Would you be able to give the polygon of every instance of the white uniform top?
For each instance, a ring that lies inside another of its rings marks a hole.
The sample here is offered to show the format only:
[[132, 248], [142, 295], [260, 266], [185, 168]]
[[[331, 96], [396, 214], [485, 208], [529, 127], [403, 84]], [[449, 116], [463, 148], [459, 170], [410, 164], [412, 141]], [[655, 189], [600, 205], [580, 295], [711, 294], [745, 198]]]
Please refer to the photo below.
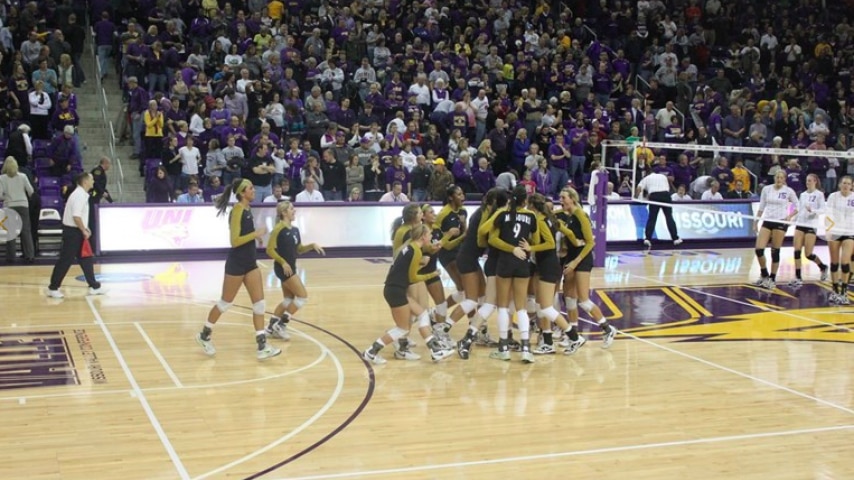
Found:
[[62, 220], [62, 224], [69, 227], [78, 228], [73, 217], [80, 217], [84, 225], [88, 226], [89, 216], [89, 194], [81, 187], [78, 185], [69, 197], [65, 207]]
[[663, 192], [669, 192], [670, 188], [670, 184], [668, 179], [665, 175], [658, 173], [650, 173], [639, 182], [639, 186], [642, 190], [646, 190], [649, 194]]
[[824, 193], [818, 189], [811, 192], [805, 191], [800, 195], [798, 207], [798, 215], [796, 221], [797, 225], [803, 227], [817, 229], [819, 226], [819, 214], [824, 213], [825, 205], [825, 200]]
[[828, 198], [826, 204], [826, 208], [829, 227], [827, 233], [834, 237], [843, 235], [848, 236], [854, 235], [854, 194], [850, 193], [847, 197], [842, 195], [842, 193], [837, 191], [831, 194]]
[[759, 209], [762, 213], [762, 219], [774, 221], [785, 220], [789, 214], [789, 204], [797, 204], [798, 200], [797, 196], [793, 189], [785, 185], [777, 189], [775, 185], [768, 185], [763, 188], [761, 192]]

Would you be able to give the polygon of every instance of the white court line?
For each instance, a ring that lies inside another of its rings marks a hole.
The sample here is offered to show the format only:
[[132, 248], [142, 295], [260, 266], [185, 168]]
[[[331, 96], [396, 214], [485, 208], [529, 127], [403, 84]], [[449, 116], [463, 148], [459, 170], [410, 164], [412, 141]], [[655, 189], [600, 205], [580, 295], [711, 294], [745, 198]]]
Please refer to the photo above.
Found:
[[436, 464], [366, 471], [358, 471], [297, 477], [278, 477], [289, 480], [311, 480], [344, 478], [362, 476], [388, 475], [484, 465], [495, 465], [509, 463], [564, 458], [600, 454], [615, 453], [659, 448], [676, 447], [758, 439], [849, 430], [854, 429], [854, 425], [840, 425], [827, 427], [748, 434], [701, 438], [697, 439], [630, 445], [553, 453], [499, 458], [493, 459]]
[[[282, 378], [297, 374], [310, 369], [322, 362], [327, 356], [327, 351], [321, 351], [320, 355], [312, 362], [296, 369], [273, 375], [219, 383], [208, 384], [186, 385], [182, 387], [162, 387], [140, 388], [144, 392], [151, 392], [172, 391], [180, 389], [186, 390], [197, 389], [221, 388]], [[77, 391], [50, 394], [24, 395], [5, 397], [0, 397], [0, 401], [44, 399], [50, 398], [73, 397], [134, 393], [130, 390], [124, 389], [113, 389], [111, 390]], [[246, 325], [220, 321], [217, 325], [225, 325], [245, 327]], [[149, 324], [157, 323], [162, 324], [176, 324], [180, 322], [168, 321], [148, 321]], [[306, 333], [290, 328], [288, 329], [294, 333], [304, 337], [310, 338]], [[113, 322], [108, 325], [128, 325], [136, 322]], [[54, 328], [49, 325], [41, 328]], [[88, 326], [91, 324], [82, 324]]]
[[161, 353], [140, 324], [137, 322], [133, 322], [133, 324], [139, 332], [153, 353], [177, 388], [183, 388], [183, 384], [173, 370]]
[[95, 322], [100, 327], [112, 349], [115, 356], [126, 376], [136, 397], [139, 401], [174, 465], [181, 479], [186, 480], [190, 477], [180, 458], [169, 440], [158, 419], [152, 409], [117, 345], [109, 329], [94, 304], [91, 298], [87, 296], [85, 300], [89, 306], [95, 318]]
[[[289, 440], [310, 426], [327, 412], [337, 401], [343, 389], [345, 378], [344, 370], [338, 357], [322, 343], [309, 335], [304, 334], [305, 337], [320, 347], [326, 354], [330, 356], [336, 367], [337, 373], [337, 382], [335, 390], [327, 401], [315, 414], [289, 433], [281, 437], [261, 448], [247, 455], [195, 478], [194, 480], [200, 480], [220, 473], [230, 469], [262, 454], [276, 447]], [[245, 316], [252, 316], [252, 313], [237, 312], [233, 312]]]
[[[678, 287], [684, 291], [688, 291], [737, 304], [761, 310], [758, 306], [747, 302], [699, 290], [698, 287], [709, 287], [713, 288], [720, 285], [685, 286], [679, 285], [649, 277], [637, 275], [632, 276], [647, 282], [651, 282], [670, 287]], [[837, 324], [823, 321], [789, 312], [784, 310], [774, 312], [778, 314], [807, 321], [813, 323], [843, 329], [849, 332], [854, 332], [851, 328]], [[826, 308], [833, 308], [829, 306]]]

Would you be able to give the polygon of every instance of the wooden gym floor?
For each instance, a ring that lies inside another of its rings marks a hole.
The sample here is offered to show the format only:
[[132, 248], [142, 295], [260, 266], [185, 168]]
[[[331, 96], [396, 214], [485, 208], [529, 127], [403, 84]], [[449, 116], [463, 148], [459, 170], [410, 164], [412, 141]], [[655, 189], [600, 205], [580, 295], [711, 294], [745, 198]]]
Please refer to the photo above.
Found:
[[[66, 282], [64, 301], [44, 297], [49, 267], [0, 268], [0, 416], [2, 423], [0, 478], [55, 479], [347, 478], [470, 479], [512, 475], [517, 478], [674, 479], [853, 479], [854, 412], [852, 307], [825, 307], [829, 286], [817, 282], [818, 272], [812, 265], [805, 270], [806, 285], [796, 290], [784, 285], [794, 275], [790, 249], [784, 250], [778, 290], [767, 292], [747, 285], [758, 274], [751, 249], [722, 251], [626, 253], [609, 257], [606, 268], [594, 271], [595, 299], [623, 332], [610, 350], [601, 350], [596, 330], [584, 324], [591, 340], [576, 356], [538, 357], [535, 365], [489, 360], [487, 348], [476, 349], [468, 362], [454, 356], [440, 363], [395, 361], [387, 348], [388, 365], [372, 368], [357, 354], [392, 323], [380, 293], [388, 259], [328, 259], [300, 261], [310, 298], [293, 329], [282, 356], [261, 363], [254, 359], [248, 296], [243, 292], [215, 330], [216, 358], [206, 358], [192, 339], [220, 291], [223, 262], [111, 264], [98, 267], [110, 294], [89, 298], [75, 266]], [[267, 282], [267, 309], [281, 298], [268, 261], [260, 263]], [[422, 340], [415, 351], [426, 354]]]

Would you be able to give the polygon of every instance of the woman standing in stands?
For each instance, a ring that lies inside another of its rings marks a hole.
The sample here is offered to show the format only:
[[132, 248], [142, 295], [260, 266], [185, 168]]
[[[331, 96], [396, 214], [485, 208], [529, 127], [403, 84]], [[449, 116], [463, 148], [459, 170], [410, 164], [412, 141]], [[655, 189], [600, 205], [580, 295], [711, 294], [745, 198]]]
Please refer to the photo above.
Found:
[[438, 361], [452, 354], [451, 350], [443, 349], [438, 340], [431, 332], [429, 313], [413, 298], [407, 294], [408, 288], [415, 283], [422, 282], [438, 275], [438, 271], [427, 275], [418, 274], [423, 258], [422, 248], [431, 242], [431, 231], [427, 226], [417, 225], [410, 230], [408, 243], [401, 249], [395, 258], [386, 278], [383, 295], [391, 310], [395, 325], [375, 341], [362, 355], [364, 360], [379, 365], [387, 362], [379, 353], [386, 345], [397, 342], [398, 348], [395, 353], [395, 358], [403, 360], [418, 360], [420, 357], [409, 350], [409, 342], [407, 338], [410, 327], [410, 317], [415, 315], [419, 331], [425, 339], [433, 360]]
[[277, 305], [266, 329], [267, 334], [287, 341], [290, 337], [286, 330], [291, 317], [307, 303], [307, 291], [301, 279], [297, 274], [296, 261], [297, 256], [312, 250], [322, 255], [326, 255], [323, 249], [315, 243], [303, 245], [299, 229], [292, 224], [295, 218], [295, 209], [292, 203], [288, 201], [278, 203], [276, 210], [278, 222], [271, 232], [266, 252], [274, 261], [274, 273], [281, 282], [283, 301]]
[[148, 108], [144, 113], [144, 122], [145, 126], [144, 135], [144, 140], [145, 154], [146, 158], [160, 158], [163, 145], [164, 114], [158, 110], [158, 104], [156, 100], [149, 100]]
[[521, 358], [524, 363], [534, 363], [534, 358], [530, 348], [529, 333], [530, 321], [525, 307], [531, 271], [528, 253], [555, 247], [537, 245], [539, 240], [538, 229], [547, 227], [538, 224], [535, 214], [526, 208], [527, 196], [524, 186], [519, 185], [512, 190], [507, 207], [499, 210], [488, 219], [480, 228], [489, 232], [489, 244], [498, 250], [496, 291], [497, 293], [499, 340], [498, 350], [490, 354], [490, 358], [506, 361], [510, 359], [509, 333], [510, 329], [510, 305], [514, 304], [521, 343]]
[[[789, 212], [791, 205], [797, 206], [798, 200], [796, 192], [786, 185], [787, 176], [785, 171], [779, 170], [774, 177], [774, 184], [766, 186], [761, 190], [759, 210], [756, 215], [762, 219], [761, 227], [757, 226], [758, 233], [755, 247], [755, 251], [761, 271], [761, 278], [753, 284], [772, 290], [776, 287], [776, 275], [779, 265], [781, 248], [789, 225], [781, 222], [788, 222], [798, 214], [797, 208], [793, 213]], [[770, 274], [766, 266], [764, 250], [771, 242], [771, 252], [772, 262]]]
[[[22, 254], [24, 263], [30, 264], [34, 262], [34, 246], [30, 223], [29, 198], [33, 195], [34, 190], [27, 176], [19, 172], [18, 162], [10, 156], [5, 159], [0, 177], [0, 200], [5, 208], [14, 210], [22, 219], [21, 235], [22, 247]], [[7, 263], [13, 263], [17, 243], [15, 238], [6, 238], [6, 255]]]
[[29, 118], [32, 129], [32, 138], [45, 140], [51, 138], [48, 131], [49, 117], [49, 112], [52, 107], [52, 101], [50, 96], [44, 89], [44, 82], [40, 80], [34, 82], [34, 90], [30, 92], [28, 96], [29, 104]]
[[593, 266], [593, 248], [595, 244], [590, 219], [583, 210], [577, 191], [571, 188], [566, 188], [561, 191], [560, 200], [566, 219], [566, 229], [561, 229], [568, 241], [567, 254], [562, 261], [564, 278], [563, 289], [570, 330], [566, 332], [570, 342], [564, 352], [571, 355], [586, 343], [586, 339], [578, 333], [578, 306], [585, 310], [603, 331], [603, 339], [602, 348], [610, 348], [617, 333], [617, 329], [609, 324], [599, 308], [590, 299], [590, 276]]
[[212, 356], [217, 352], [211, 340], [212, 329], [221, 316], [231, 305], [241, 285], [245, 286], [252, 302], [253, 323], [256, 336], [257, 358], [261, 360], [279, 355], [281, 350], [267, 344], [264, 320], [265, 306], [262, 276], [257, 266], [255, 241], [266, 233], [265, 227], [255, 228], [253, 216], [249, 205], [255, 198], [255, 188], [248, 179], [236, 179], [226, 187], [224, 192], [217, 200], [215, 204], [219, 216], [224, 215], [228, 206], [230, 197], [233, 193], [238, 201], [233, 207], [229, 215], [230, 248], [225, 265], [225, 272], [221, 298], [210, 311], [203, 329], [196, 336], [196, 340], [207, 355]]
[[166, 169], [162, 166], [158, 166], [156, 172], [146, 186], [146, 203], [171, 203], [174, 199], [174, 190], [171, 182], [168, 177]]
[[852, 195], [852, 178], [844, 175], [839, 182], [839, 190], [831, 194], [827, 200], [827, 218], [833, 222], [827, 232], [829, 243], [831, 280], [833, 284], [833, 292], [829, 297], [829, 304], [849, 305], [850, 301], [847, 295], [848, 285], [850, 278], [852, 253], [854, 255], [854, 195]]
[[801, 266], [802, 249], [806, 258], [816, 264], [821, 272], [821, 281], [826, 281], [828, 277], [828, 269], [813, 251], [816, 240], [816, 233], [819, 222], [819, 214], [823, 212], [825, 205], [825, 199], [824, 192], [819, 189], [819, 177], [812, 173], [806, 176], [806, 190], [800, 195], [798, 207], [798, 215], [796, 221], [796, 228], [793, 241], [794, 250], [795, 272], [796, 278], [789, 282], [790, 287], [800, 287], [802, 283], [802, 270]]

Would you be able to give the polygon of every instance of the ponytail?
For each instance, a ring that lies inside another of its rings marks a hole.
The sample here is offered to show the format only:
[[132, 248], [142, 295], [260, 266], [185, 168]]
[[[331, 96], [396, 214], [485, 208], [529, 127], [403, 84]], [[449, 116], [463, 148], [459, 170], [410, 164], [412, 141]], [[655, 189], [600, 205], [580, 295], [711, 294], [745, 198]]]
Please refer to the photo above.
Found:
[[511, 193], [508, 205], [510, 212], [511, 223], [515, 223], [516, 219], [517, 210], [527, 199], [527, 192], [524, 185], [519, 185], [515, 186]]
[[393, 222], [391, 232], [391, 236], [393, 241], [396, 232], [402, 225], [412, 223], [417, 217], [418, 212], [421, 211], [421, 206], [416, 203], [409, 203], [403, 208], [401, 217], [397, 217]]
[[538, 193], [534, 193], [530, 198], [529, 202], [533, 209], [542, 214], [554, 225], [557, 223], [553, 212], [547, 205], [549, 201], [546, 197]]
[[242, 200], [242, 192], [251, 184], [248, 179], [235, 178], [230, 184], [226, 186], [222, 194], [217, 199], [214, 205], [217, 211], [217, 216], [221, 216], [224, 215], [229, 203], [232, 194], [234, 194], [239, 202]]

